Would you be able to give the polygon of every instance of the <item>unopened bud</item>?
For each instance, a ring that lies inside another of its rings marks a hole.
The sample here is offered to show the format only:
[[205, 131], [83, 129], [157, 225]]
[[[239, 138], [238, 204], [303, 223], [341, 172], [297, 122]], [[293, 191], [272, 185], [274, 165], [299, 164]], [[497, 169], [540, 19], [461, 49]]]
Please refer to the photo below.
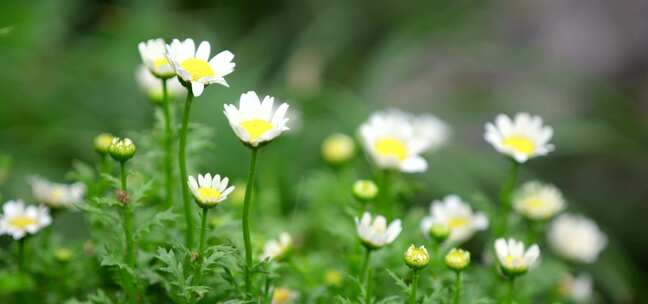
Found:
[[441, 223], [433, 223], [430, 227], [428, 232], [430, 237], [440, 243], [441, 242], [445, 241], [449, 236], [451, 231], [447, 224]]
[[325, 161], [333, 165], [341, 164], [348, 161], [353, 157], [355, 149], [354, 143], [352, 138], [344, 134], [337, 133], [329, 136], [323, 141], [321, 149], [322, 156]]
[[421, 269], [425, 267], [429, 264], [430, 260], [429, 254], [427, 250], [424, 246], [416, 247], [415, 245], [411, 245], [407, 250], [404, 255], [404, 260], [407, 265], [411, 268], [415, 270]]
[[460, 249], [454, 248], [446, 255], [445, 260], [446, 265], [451, 269], [456, 271], [460, 271], [466, 268], [470, 263], [470, 252]]
[[123, 138], [123, 139], [115, 137], [113, 139], [109, 149], [109, 152], [112, 158], [120, 162], [124, 162], [128, 160], [133, 157], [136, 151], [136, 147], [134, 143], [128, 138]]
[[101, 133], [95, 137], [93, 142], [93, 146], [96, 152], [102, 155], [105, 155], [109, 153], [109, 150], [113, 140], [113, 135], [106, 133]]
[[357, 180], [353, 185], [352, 192], [355, 198], [362, 202], [370, 201], [375, 198], [378, 192], [378, 188], [374, 182], [370, 180]]

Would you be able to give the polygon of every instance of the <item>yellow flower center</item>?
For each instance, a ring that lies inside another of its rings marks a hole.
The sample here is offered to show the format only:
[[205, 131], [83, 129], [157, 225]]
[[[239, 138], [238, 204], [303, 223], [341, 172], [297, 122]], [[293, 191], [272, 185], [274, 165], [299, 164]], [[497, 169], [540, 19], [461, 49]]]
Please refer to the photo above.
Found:
[[523, 263], [521, 263], [521, 258], [519, 257], [515, 257], [511, 255], [507, 255], [505, 261], [505, 267], [511, 269], [523, 269], [524, 267]]
[[456, 229], [461, 228], [467, 225], [468, 221], [469, 220], [465, 217], [453, 217], [448, 220], [448, 227], [451, 229]]
[[407, 148], [403, 141], [393, 138], [381, 138], [376, 141], [374, 145], [375, 151], [376, 149], [377, 154], [383, 157], [392, 157], [397, 159], [401, 161], [405, 160], [407, 157]]
[[250, 141], [255, 141], [261, 136], [273, 128], [272, 124], [265, 120], [259, 119], [253, 119], [241, 122], [241, 127], [246, 131], [250, 138]]
[[287, 303], [291, 298], [291, 292], [288, 290], [284, 288], [277, 288], [273, 294], [272, 303], [280, 304]]
[[9, 225], [19, 229], [24, 230], [28, 227], [32, 225], [36, 224], [36, 220], [32, 217], [21, 215], [23, 216], [16, 216], [10, 219], [9, 221]]
[[191, 76], [192, 80], [198, 80], [205, 77], [210, 77], [215, 75], [214, 71], [211, 67], [207, 61], [201, 59], [195, 58], [190, 58], [181, 62], [182, 68], [188, 72]]
[[529, 138], [525, 136], [516, 135], [512, 135], [505, 138], [503, 142], [504, 145], [518, 152], [528, 155], [534, 154], [536, 147], [534, 142]]
[[544, 201], [539, 198], [535, 198], [535, 197], [526, 200], [525, 205], [530, 209], [539, 209], [545, 206]]
[[60, 187], [54, 187], [51, 192], [49, 198], [49, 203], [51, 204], [55, 204], [60, 203], [64, 193], [64, 190]]
[[215, 201], [219, 199], [221, 195], [221, 194], [217, 189], [209, 187], [202, 187], [197, 190], [200, 200], [203, 201]]
[[163, 57], [157, 57], [153, 62], [155, 68], [158, 69], [165, 65], [169, 64], [167, 58]]

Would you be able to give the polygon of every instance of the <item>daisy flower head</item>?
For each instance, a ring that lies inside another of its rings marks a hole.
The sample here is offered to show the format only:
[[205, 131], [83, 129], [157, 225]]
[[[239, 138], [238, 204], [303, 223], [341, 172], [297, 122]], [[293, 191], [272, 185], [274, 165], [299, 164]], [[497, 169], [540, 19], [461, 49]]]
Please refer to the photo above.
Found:
[[361, 219], [355, 218], [357, 233], [363, 244], [370, 249], [379, 249], [386, 245], [391, 244], [398, 236], [402, 230], [401, 223], [399, 219], [394, 220], [391, 224], [387, 225], [387, 221], [385, 217], [381, 215], [377, 215], [372, 221], [371, 213], [365, 212]]
[[446, 144], [451, 134], [449, 126], [443, 121], [437, 117], [431, 114], [423, 114], [416, 116], [412, 115], [412, 122], [414, 129], [414, 137], [423, 139], [424, 145], [424, 151], [434, 151]]
[[560, 255], [573, 261], [585, 263], [592, 263], [596, 261], [600, 253], [607, 246], [607, 237], [599, 228], [594, 221], [579, 215], [569, 214], [563, 214], [555, 219], [550, 225], [548, 232], [548, 241], [552, 248]]
[[445, 131], [440, 131], [442, 123], [431, 116], [423, 116], [419, 117], [394, 109], [385, 111], [377, 112], [371, 115], [368, 121], [362, 124], [359, 129], [361, 143], [372, 161], [381, 169], [393, 169], [409, 173], [422, 172], [427, 169], [427, 162], [420, 154], [439, 145], [445, 140]]
[[540, 255], [540, 251], [537, 244], [532, 244], [526, 251], [524, 244], [520, 241], [510, 238], [508, 239], [500, 238], [495, 241], [495, 250], [502, 272], [512, 277], [526, 273], [529, 269], [535, 265]]
[[559, 189], [552, 185], [541, 183], [536, 181], [532, 181], [524, 184], [513, 194], [513, 208], [519, 213], [525, 217], [532, 220], [547, 220], [565, 208], [565, 201]]
[[142, 61], [145, 66], [155, 77], [163, 79], [171, 78], [176, 75], [175, 71], [166, 57], [166, 45], [164, 40], [160, 38], [155, 39], [151, 39], [139, 43], [138, 46], [139, 51]]
[[[161, 103], [163, 98], [163, 87], [161, 81], [152, 74], [146, 67], [142, 65], [136, 70], [136, 79], [140, 89], [155, 103]], [[186, 90], [175, 76], [167, 80], [167, 95], [172, 98], [177, 98], [186, 94]]]
[[458, 243], [468, 240], [475, 232], [486, 229], [489, 224], [488, 218], [482, 213], [475, 213], [469, 205], [456, 195], [448, 195], [442, 200], [436, 200], [432, 202], [430, 209], [430, 215], [424, 218], [421, 223], [421, 229], [425, 235], [429, 235], [432, 229], [438, 227], [447, 227], [449, 231], [448, 241]]
[[233, 72], [236, 63], [232, 62], [234, 55], [229, 51], [222, 51], [210, 59], [211, 45], [206, 41], [201, 42], [197, 49], [192, 39], [187, 39], [181, 42], [175, 38], [170, 44], [166, 46], [166, 56], [182, 84], [191, 89], [194, 96], [199, 96], [203, 93], [204, 87], [210, 84], [217, 83], [227, 87], [229, 86], [224, 77]]
[[270, 240], [266, 242], [264, 246], [263, 251], [259, 258], [261, 261], [268, 260], [276, 260], [278, 261], [285, 257], [292, 247], [292, 238], [289, 234], [284, 232], [280, 234], [277, 240]]
[[71, 184], [54, 183], [42, 178], [36, 176], [30, 179], [30, 183], [32, 188], [32, 192], [38, 203], [43, 203], [52, 208], [66, 208], [71, 207], [82, 200], [86, 190], [85, 184], [79, 182]]
[[503, 114], [497, 116], [495, 122], [486, 124], [484, 138], [488, 142], [499, 152], [509, 156], [519, 163], [523, 163], [532, 158], [545, 155], [554, 150], [554, 145], [549, 142], [553, 135], [553, 129], [549, 126], [543, 125], [543, 121], [541, 117], [537, 116], [533, 116], [527, 113], [517, 113], [513, 119]]
[[6, 234], [10, 235], [16, 240], [23, 238], [28, 234], [35, 234], [44, 227], [50, 225], [52, 220], [50, 216], [49, 211], [45, 206], [26, 206], [22, 200], [17, 200], [15, 201], [7, 201], [2, 207], [3, 213], [0, 217], [0, 234]]
[[289, 119], [285, 116], [290, 105], [283, 103], [274, 109], [274, 97], [265, 96], [262, 102], [258, 96], [254, 91], [250, 91], [241, 95], [238, 109], [235, 105], [229, 104], [224, 104], [224, 113], [228, 120], [231, 127], [238, 138], [245, 144], [253, 148], [271, 141], [278, 136], [289, 129], [286, 125]]
[[199, 174], [196, 179], [194, 176], [189, 176], [187, 181], [190, 189], [198, 205], [202, 208], [209, 208], [217, 206], [220, 202], [224, 201], [235, 188], [234, 186], [228, 186], [229, 179], [225, 177], [221, 179], [221, 176], [217, 174], [213, 176], [209, 173], [203, 175]]

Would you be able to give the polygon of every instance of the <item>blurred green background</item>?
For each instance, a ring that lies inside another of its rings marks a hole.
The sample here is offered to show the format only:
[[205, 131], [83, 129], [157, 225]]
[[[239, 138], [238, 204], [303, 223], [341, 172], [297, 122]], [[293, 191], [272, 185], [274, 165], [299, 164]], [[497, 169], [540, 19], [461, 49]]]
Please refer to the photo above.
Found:
[[352, 134], [371, 111], [393, 106], [408, 111], [433, 113], [448, 122], [454, 131], [449, 146], [429, 157], [431, 168], [421, 179], [432, 189], [430, 196], [479, 189], [495, 194], [506, 173], [506, 162], [482, 139], [483, 125], [497, 114], [526, 111], [542, 116], [555, 130], [556, 152], [525, 165], [524, 177], [537, 177], [561, 187], [574, 207], [596, 220], [610, 236], [611, 246], [630, 258], [627, 265], [636, 286], [647, 286], [643, 274], [648, 268], [648, 227], [645, 220], [648, 216], [648, 23], [645, 13], [648, 6], [644, 1], [544, 1], [522, 0], [496, 1], [352, 1], [330, 0], [236, 1], [148, 1], [50, 0], [32, 1], [2, 0], [0, 8], [0, 153], [11, 156], [11, 174], [2, 186], [3, 199], [30, 196], [25, 177], [35, 173], [61, 181], [75, 159], [90, 161], [95, 157], [90, 147], [93, 136], [103, 131], [125, 136], [152, 127], [155, 109], [138, 89], [134, 75], [140, 60], [136, 44], [148, 38], [188, 38], [211, 41], [213, 51], [227, 49], [235, 53], [236, 71], [228, 78], [231, 88], [211, 87], [196, 101], [191, 119], [216, 129], [211, 155], [195, 166], [243, 178], [247, 163], [221, 112], [223, 103], [234, 103], [241, 93], [251, 89], [289, 102], [295, 110], [292, 134], [268, 149], [285, 175], [298, 180], [301, 173], [322, 165], [319, 155], [320, 140], [334, 131]]

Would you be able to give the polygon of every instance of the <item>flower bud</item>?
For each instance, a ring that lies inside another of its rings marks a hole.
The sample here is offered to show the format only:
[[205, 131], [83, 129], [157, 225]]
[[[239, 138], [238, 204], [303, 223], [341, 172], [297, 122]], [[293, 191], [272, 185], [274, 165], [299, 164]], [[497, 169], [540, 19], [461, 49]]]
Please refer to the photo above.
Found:
[[323, 157], [325, 161], [333, 165], [338, 165], [348, 161], [353, 157], [355, 148], [354, 143], [352, 138], [347, 135], [339, 133], [328, 136], [323, 142], [321, 148], [322, 157]]
[[470, 252], [460, 249], [454, 248], [446, 255], [445, 260], [446, 265], [451, 269], [456, 271], [460, 271], [466, 268], [470, 263]]
[[325, 276], [325, 281], [326, 285], [330, 286], [341, 287], [343, 282], [343, 275], [340, 271], [333, 269], [331, 269], [326, 271]]
[[353, 185], [352, 192], [355, 198], [362, 202], [370, 201], [375, 198], [378, 192], [378, 188], [374, 182], [370, 180], [357, 180]]
[[128, 160], [133, 157], [136, 151], [136, 147], [134, 143], [128, 138], [123, 138], [123, 139], [115, 137], [112, 142], [109, 148], [109, 152], [112, 158], [120, 162], [124, 162]]
[[60, 262], [67, 262], [71, 260], [73, 254], [71, 250], [67, 248], [57, 248], [54, 252], [54, 257]]
[[407, 265], [414, 270], [422, 269], [428, 265], [430, 261], [430, 257], [427, 250], [424, 246], [416, 247], [415, 245], [411, 245], [407, 250], [404, 255], [404, 260]]
[[430, 226], [430, 228], [428, 232], [430, 237], [440, 243], [441, 242], [445, 241], [449, 236], [451, 231], [447, 224], [438, 222], [440, 223], [435, 223]]
[[94, 138], [93, 144], [95, 151], [102, 155], [105, 155], [109, 153], [109, 149], [114, 137], [111, 134], [107, 133], [101, 133]]

